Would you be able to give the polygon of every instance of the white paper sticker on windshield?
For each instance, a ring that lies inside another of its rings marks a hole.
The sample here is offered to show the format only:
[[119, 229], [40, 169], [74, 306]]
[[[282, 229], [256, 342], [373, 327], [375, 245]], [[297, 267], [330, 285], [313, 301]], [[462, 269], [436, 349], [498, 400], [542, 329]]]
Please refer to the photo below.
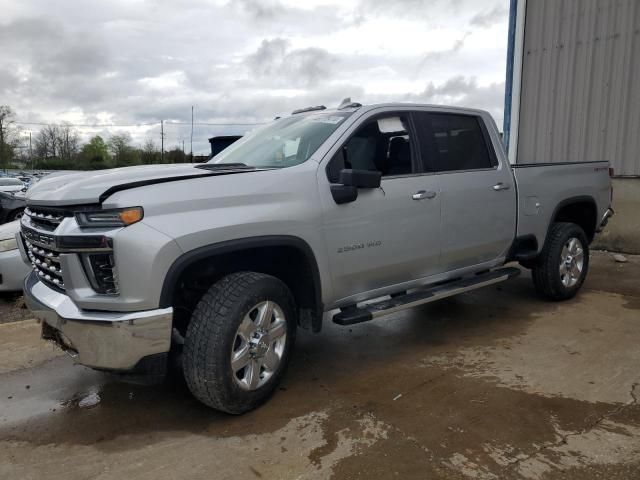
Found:
[[311, 118], [311, 121], [319, 122], [323, 123], [334, 124], [334, 125], [340, 123], [343, 119], [343, 117], [337, 116], [319, 116]]
[[400, 117], [388, 117], [377, 120], [379, 129], [381, 133], [385, 133], [404, 132], [405, 128]]

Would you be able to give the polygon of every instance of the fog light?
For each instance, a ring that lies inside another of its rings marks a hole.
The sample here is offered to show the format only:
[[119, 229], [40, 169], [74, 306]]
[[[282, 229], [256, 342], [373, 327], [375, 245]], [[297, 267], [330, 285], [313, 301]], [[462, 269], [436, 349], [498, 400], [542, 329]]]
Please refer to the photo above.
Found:
[[118, 293], [118, 286], [115, 271], [115, 263], [112, 253], [94, 253], [90, 254], [85, 254], [83, 258], [88, 277], [92, 287], [97, 293], [113, 295]]

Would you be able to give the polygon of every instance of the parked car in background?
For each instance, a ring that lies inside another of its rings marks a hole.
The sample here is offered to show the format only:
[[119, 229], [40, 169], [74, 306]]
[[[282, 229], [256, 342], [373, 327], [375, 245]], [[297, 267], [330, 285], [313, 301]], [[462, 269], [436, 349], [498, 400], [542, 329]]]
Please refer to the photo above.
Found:
[[37, 181], [36, 177], [32, 177], [27, 175], [20, 175], [16, 177], [14, 177], [20, 180], [24, 185], [27, 189], [28, 188], [35, 182], [33, 181]]
[[0, 192], [18, 192], [26, 189], [25, 185], [20, 179], [11, 177], [2, 177], [0, 180]]
[[19, 219], [21, 217], [26, 205], [24, 194], [19, 191], [15, 193], [0, 192], [0, 223], [4, 223]]
[[16, 220], [0, 226], [0, 292], [8, 292], [21, 291], [26, 277], [30, 273], [31, 269], [23, 260], [17, 246], [16, 235], [20, 229], [20, 222]]

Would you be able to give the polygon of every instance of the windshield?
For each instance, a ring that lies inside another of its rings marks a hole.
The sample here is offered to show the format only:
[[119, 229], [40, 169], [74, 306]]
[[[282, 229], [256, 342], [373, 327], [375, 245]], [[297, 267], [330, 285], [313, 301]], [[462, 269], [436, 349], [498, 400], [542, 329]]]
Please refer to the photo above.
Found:
[[219, 164], [240, 163], [251, 167], [264, 168], [280, 168], [294, 166], [305, 162], [351, 113], [340, 112], [319, 114], [299, 115], [279, 119], [265, 126], [255, 129], [211, 159], [208, 163]]

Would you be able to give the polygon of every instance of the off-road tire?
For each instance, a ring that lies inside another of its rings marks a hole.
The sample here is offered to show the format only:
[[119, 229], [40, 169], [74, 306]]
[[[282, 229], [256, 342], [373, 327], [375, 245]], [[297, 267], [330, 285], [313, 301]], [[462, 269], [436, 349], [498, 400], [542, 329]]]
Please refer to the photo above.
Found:
[[[197, 305], [188, 326], [184, 344], [183, 371], [188, 388], [197, 399], [209, 407], [232, 414], [241, 414], [256, 408], [270, 397], [278, 385], [286, 369], [294, 343], [297, 322], [295, 304], [292, 294], [286, 285], [276, 277], [254, 272], [237, 272], [224, 277], [209, 288]], [[269, 299], [277, 303], [285, 315], [287, 327], [286, 340], [283, 355], [277, 370], [265, 384], [255, 390], [242, 390], [234, 380], [231, 365], [231, 352], [238, 328], [243, 319], [256, 304]]]
[[[589, 266], [589, 241], [583, 229], [574, 223], [559, 222], [551, 225], [544, 247], [532, 271], [532, 277], [535, 288], [540, 295], [549, 300], [558, 301], [566, 300], [575, 296], [580, 289], [587, 275]], [[572, 238], [577, 238], [580, 242], [583, 249], [583, 265], [581, 274], [576, 284], [569, 287], [562, 284], [559, 268], [562, 251], [567, 241]]]

